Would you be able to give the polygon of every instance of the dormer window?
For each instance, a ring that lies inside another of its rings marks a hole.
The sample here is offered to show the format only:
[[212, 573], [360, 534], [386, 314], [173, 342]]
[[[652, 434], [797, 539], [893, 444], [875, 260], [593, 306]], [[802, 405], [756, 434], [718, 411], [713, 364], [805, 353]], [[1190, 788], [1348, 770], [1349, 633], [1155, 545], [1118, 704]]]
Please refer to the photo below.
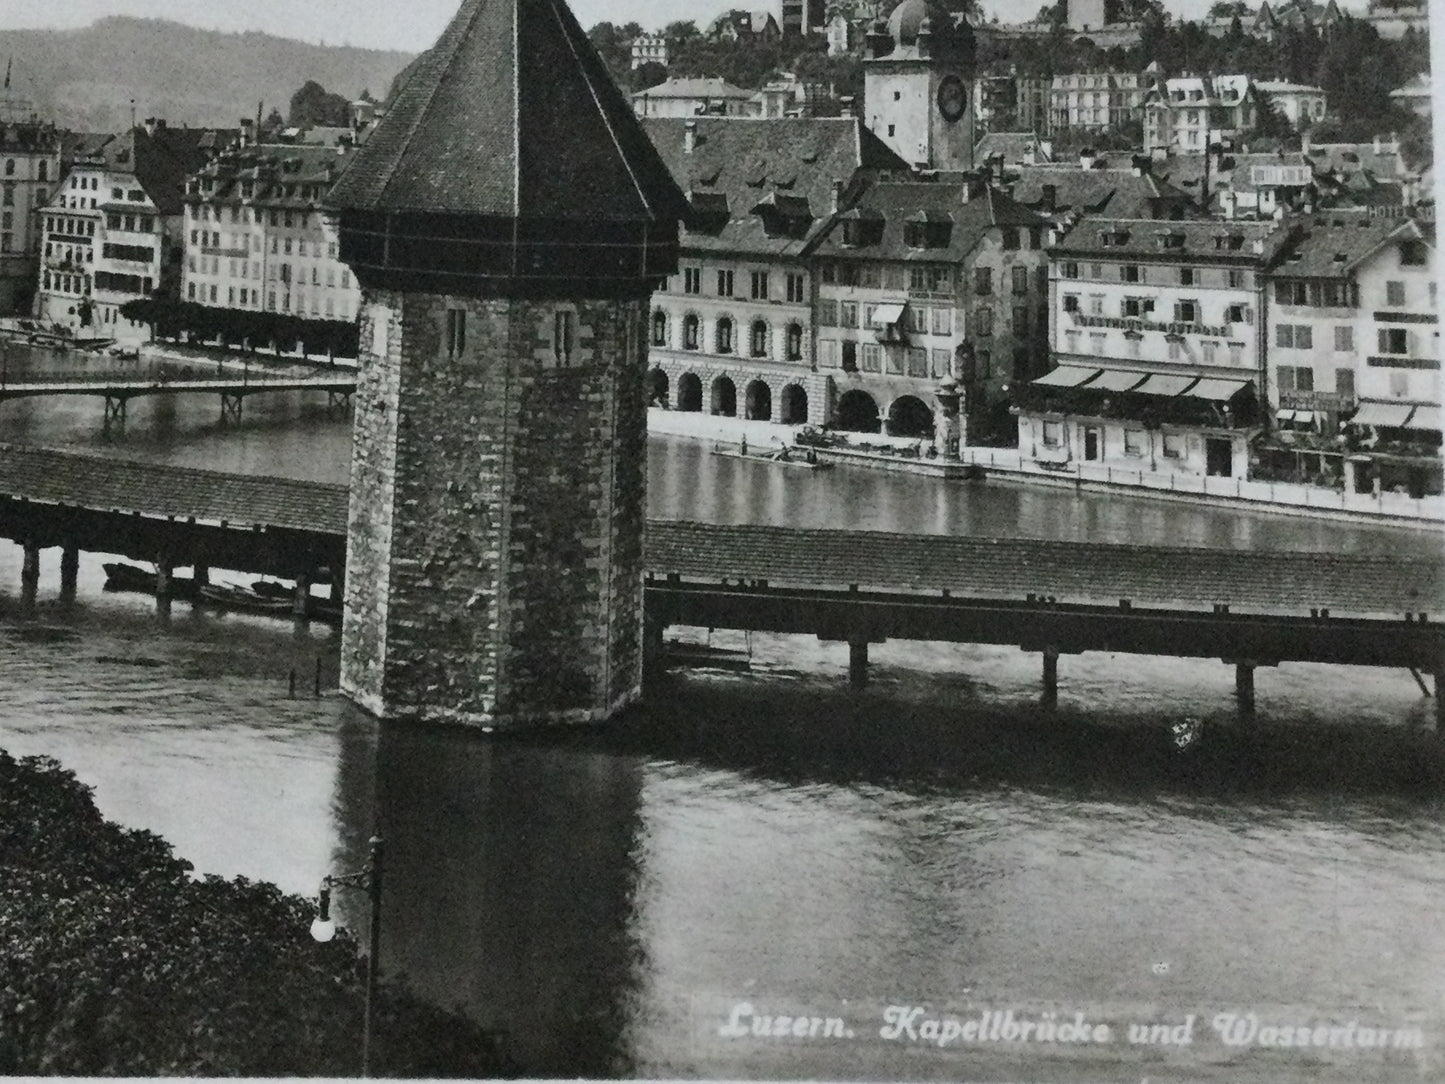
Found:
[[1122, 247], [1127, 246], [1130, 240], [1130, 232], [1123, 230], [1105, 230], [1100, 233], [1100, 244], [1105, 247]]
[[1185, 242], [1185, 236], [1183, 233], [1171, 232], [1160, 235], [1158, 239], [1159, 246], [1164, 249], [1180, 249], [1184, 248]]

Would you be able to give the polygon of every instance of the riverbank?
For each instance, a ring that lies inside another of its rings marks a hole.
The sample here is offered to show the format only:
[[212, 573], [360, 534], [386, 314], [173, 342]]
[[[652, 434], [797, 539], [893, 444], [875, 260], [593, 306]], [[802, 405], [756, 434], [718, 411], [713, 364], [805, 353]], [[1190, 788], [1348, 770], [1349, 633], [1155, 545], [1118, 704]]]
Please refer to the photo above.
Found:
[[[196, 876], [165, 841], [151, 832], [125, 829], [100, 817], [89, 789], [48, 757], [16, 759], [0, 749], [0, 957], [0, 1074], [87, 1076], [352, 1076], [358, 1073], [366, 981], [355, 941], [343, 932], [332, 943], [318, 944], [309, 936], [312, 903], [262, 882]], [[507, 1062], [493, 1037], [463, 1017], [436, 1009], [399, 989], [383, 987], [374, 1010], [372, 1059], [375, 1076], [506, 1076]]]
[[[815, 450], [819, 458], [843, 465], [952, 479], [989, 478], [1024, 484], [1071, 488], [1076, 490], [1125, 492], [1154, 499], [1351, 522], [1436, 528], [1445, 522], [1445, 496], [1417, 499], [1397, 493], [1351, 493], [1331, 488], [1233, 478], [1121, 469], [1099, 464], [1072, 463], [1065, 469], [1036, 462], [1014, 448], [963, 447], [957, 462], [928, 457], [928, 441], [877, 434], [832, 433], [843, 442]], [[745, 440], [750, 448], [768, 450], [794, 444], [803, 426], [786, 426], [772, 423], [652, 408], [647, 412], [649, 433], [736, 444]]]

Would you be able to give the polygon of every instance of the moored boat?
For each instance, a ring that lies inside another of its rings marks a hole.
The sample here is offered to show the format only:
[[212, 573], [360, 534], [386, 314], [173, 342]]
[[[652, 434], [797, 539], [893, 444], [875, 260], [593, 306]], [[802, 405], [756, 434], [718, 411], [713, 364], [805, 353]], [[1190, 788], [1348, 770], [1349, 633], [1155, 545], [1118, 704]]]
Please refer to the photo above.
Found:
[[259, 594], [251, 589], [219, 585], [206, 585], [198, 588], [197, 595], [200, 600], [226, 608], [259, 613], [285, 613], [292, 609], [292, 601], [289, 597], [268, 596]]
[[[123, 562], [106, 562], [102, 567], [106, 574], [105, 589], [113, 591], [135, 591], [154, 595], [156, 591], [156, 571]], [[192, 598], [195, 594], [195, 584], [192, 577], [173, 575], [170, 579], [170, 595], [177, 598]]]

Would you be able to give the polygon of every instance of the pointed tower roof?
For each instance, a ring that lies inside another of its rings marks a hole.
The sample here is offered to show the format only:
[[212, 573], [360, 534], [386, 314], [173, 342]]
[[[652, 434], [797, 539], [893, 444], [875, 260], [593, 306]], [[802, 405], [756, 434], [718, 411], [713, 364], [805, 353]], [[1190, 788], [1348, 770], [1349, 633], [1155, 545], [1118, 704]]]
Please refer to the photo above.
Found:
[[686, 211], [683, 198], [564, 0], [465, 0], [435, 46], [422, 56], [386, 114], [331, 191], [327, 204], [341, 211], [555, 219], [674, 220]]

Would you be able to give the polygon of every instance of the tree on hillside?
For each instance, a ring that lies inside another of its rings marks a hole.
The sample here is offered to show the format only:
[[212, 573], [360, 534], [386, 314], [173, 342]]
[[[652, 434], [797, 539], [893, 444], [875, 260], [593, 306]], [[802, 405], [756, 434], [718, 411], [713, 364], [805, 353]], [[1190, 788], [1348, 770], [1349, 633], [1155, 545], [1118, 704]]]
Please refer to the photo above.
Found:
[[1220, 0], [1211, 6], [1208, 15], [1209, 19], [1217, 21], [1234, 18], [1241, 18], [1250, 14], [1250, 10], [1247, 4], [1240, 0]]
[[315, 80], [308, 80], [290, 99], [288, 122], [292, 127], [308, 127], [317, 125], [336, 126], [347, 126], [350, 122], [349, 100], [343, 95], [328, 92]]
[[701, 33], [693, 20], [684, 20], [670, 23], [665, 26], [661, 32], [668, 45], [669, 54], [701, 38]]
[[286, 126], [286, 122], [278, 108], [273, 107], [261, 123], [258, 138], [262, 141], [274, 141], [280, 133]]
[[654, 61], [646, 61], [633, 70], [629, 82], [632, 90], [637, 91], [651, 88], [665, 82], [668, 76], [668, 68]]

